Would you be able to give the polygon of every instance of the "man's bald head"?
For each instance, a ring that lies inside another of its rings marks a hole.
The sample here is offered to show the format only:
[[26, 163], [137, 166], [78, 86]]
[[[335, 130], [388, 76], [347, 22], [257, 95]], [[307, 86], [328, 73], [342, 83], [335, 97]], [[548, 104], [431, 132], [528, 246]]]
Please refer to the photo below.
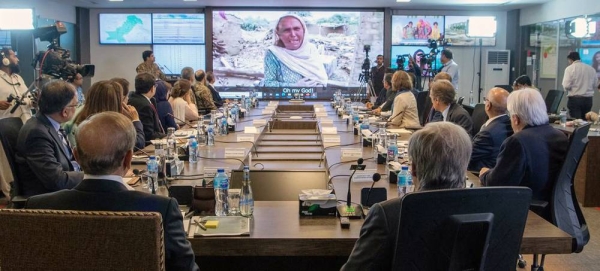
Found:
[[[136, 131], [130, 119], [117, 112], [103, 112], [94, 115], [80, 124], [76, 136], [77, 145], [75, 154], [78, 162], [85, 173], [95, 175], [109, 175], [114, 173], [123, 166], [124, 159], [128, 152], [132, 152], [136, 138]], [[128, 168], [131, 165], [124, 165]]]
[[507, 106], [507, 99], [509, 95], [508, 91], [503, 88], [495, 87], [489, 91], [487, 95], [488, 103], [490, 105], [489, 110], [485, 110], [488, 111], [489, 118], [504, 114], [506, 114]]

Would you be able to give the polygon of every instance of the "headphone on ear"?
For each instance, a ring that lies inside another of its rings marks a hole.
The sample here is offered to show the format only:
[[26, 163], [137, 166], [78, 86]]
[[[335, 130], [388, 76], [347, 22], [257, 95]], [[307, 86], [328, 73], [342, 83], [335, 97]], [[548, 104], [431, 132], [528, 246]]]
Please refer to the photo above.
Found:
[[4, 66], [8, 66], [10, 65], [10, 61], [6, 56], [4, 52], [5, 51], [0, 51], [0, 55], [2, 56], [2, 63]]

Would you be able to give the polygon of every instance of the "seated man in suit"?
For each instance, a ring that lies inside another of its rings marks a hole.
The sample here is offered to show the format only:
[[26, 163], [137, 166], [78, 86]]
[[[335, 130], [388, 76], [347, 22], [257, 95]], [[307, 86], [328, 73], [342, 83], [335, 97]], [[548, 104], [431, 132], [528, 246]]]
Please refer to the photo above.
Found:
[[398, 92], [397, 91], [392, 89], [392, 83], [393, 73], [386, 73], [384, 76], [384, 82], [383, 84], [386, 91], [385, 96], [385, 100], [382, 104], [378, 105], [374, 105], [371, 109], [374, 114], [379, 114], [382, 112], [387, 112], [392, 110], [393, 106], [393, 102]]
[[83, 178], [83, 173], [79, 171], [79, 165], [75, 162], [72, 151], [65, 134], [60, 125], [72, 119], [75, 113], [78, 102], [75, 88], [71, 84], [58, 80], [47, 82], [43, 87], [38, 102], [39, 112], [25, 123], [19, 133], [16, 149], [15, 161], [17, 166], [18, 178], [20, 182], [21, 195], [26, 197], [71, 188], [78, 184]]
[[[429, 97], [426, 102], [427, 103], [428, 103], [429, 110], [427, 118], [425, 123], [433, 122], [442, 120], [442, 116], [440, 112], [436, 111], [431, 105], [431, 98]], [[438, 80], [445, 80], [452, 81], [452, 76], [449, 74], [445, 72], [438, 72], [440, 73], [436, 74], [433, 80], [434, 82]]]
[[489, 91], [485, 100], [485, 112], [489, 119], [483, 125], [480, 131], [473, 137], [473, 151], [471, 156], [471, 160], [469, 164], [469, 170], [476, 171], [480, 171], [482, 167], [493, 168], [496, 164], [496, 160], [500, 150], [501, 145], [507, 137], [513, 134], [510, 122], [510, 119], [506, 113], [507, 98], [509, 94], [508, 91], [498, 87], [494, 87]]
[[136, 131], [130, 119], [117, 112], [105, 112], [94, 115], [79, 125], [79, 130], [76, 136], [77, 145], [75, 155], [81, 166], [86, 173], [83, 181], [71, 190], [65, 190], [29, 198], [25, 208], [34, 209], [73, 210], [92, 211], [127, 211], [156, 212], [161, 213], [164, 227], [165, 259], [166, 270], [198, 270], [190, 244], [187, 240], [183, 225], [183, 221], [177, 202], [174, 198], [169, 198], [138, 191], [130, 191], [122, 178], [130, 168], [136, 136]]
[[533, 200], [549, 201], [551, 196], [553, 186], [559, 174], [567, 152], [568, 140], [564, 133], [550, 126], [545, 103], [539, 91], [531, 88], [526, 88], [511, 93], [508, 97], [507, 108], [514, 134], [506, 139], [501, 146], [496, 165], [493, 169], [485, 167], [480, 170], [480, 179], [483, 186], [525, 186], [531, 188]]
[[207, 72], [206, 75], [206, 79], [207, 83], [206, 85], [210, 91], [213, 101], [216, 107], [222, 107], [224, 103], [223, 99], [222, 98], [216, 89], [215, 90], [214, 84], [216, 81], [215, 76], [213, 72]]
[[128, 103], [136, 108], [139, 118], [143, 125], [145, 138], [147, 145], [150, 140], [162, 138], [166, 136], [159, 117], [156, 105], [156, 101], [152, 100], [156, 92], [155, 77], [149, 73], [139, 73], [135, 78], [135, 93], [131, 93]]
[[[449, 122], [437, 122], [428, 124], [422, 129], [414, 133], [409, 140], [408, 153], [412, 163], [411, 170], [416, 190], [420, 191], [459, 188], [465, 188], [466, 171], [471, 152], [471, 141], [467, 133], [459, 126]], [[348, 260], [342, 268], [343, 271], [354, 270], [391, 270], [392, 261], [400, 217], [401, 198], [395, 198], [372, 206], [361, 229], [359, 237]], [[438, 150], [449, 150], [444, 152]]]
[[430, 87], [430, 96], [432, 103], [432, 107], [437, 111], [442, 113], [442, 117], [439, 121], [447, 121], [455, 123], [464, 128], [469, 135], [472, 131], [472, 120], [468, 112], [460, 105], [455, 102], [456, 93], [454, 87], [450, 81], [444, 79], [440, 79], [433, 82]]

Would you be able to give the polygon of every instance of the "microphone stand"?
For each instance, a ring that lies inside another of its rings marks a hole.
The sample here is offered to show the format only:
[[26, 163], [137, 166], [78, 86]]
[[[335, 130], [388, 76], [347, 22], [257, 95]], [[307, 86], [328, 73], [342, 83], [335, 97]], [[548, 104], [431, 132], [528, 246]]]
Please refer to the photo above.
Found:
[[360, 205], [353, 204], [351, 198], [351, 181], [353, 176], [357, 170], [364, 170], [366, 166], [362, 164], [364, 159], [359, 158], [356, 165], [352, 165], [350, 169], [353, 171], [349, 178], [348, 183], [348, 190], [347, 195], [346, 204], [338, 204], [337, 209], [338, 213], [340, 217], [347, 217], [351, 219], [358, 219], [362, 218], [362, 209]]

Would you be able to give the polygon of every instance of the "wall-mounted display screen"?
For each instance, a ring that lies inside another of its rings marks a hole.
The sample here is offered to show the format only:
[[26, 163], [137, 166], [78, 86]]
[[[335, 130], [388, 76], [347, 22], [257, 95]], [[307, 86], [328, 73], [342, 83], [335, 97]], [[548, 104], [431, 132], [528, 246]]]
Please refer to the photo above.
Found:
[[170, 45], [153, 45], [153, 51], [157, 64], [163, 68], [163, 73], [170, 75], [179, 75], [184, 67], [191, 67], [195, 70], [201, 69], [205, 69], [205, 45], [187, 45], [174, 44]]
[[433, 71], [437, 71], [442, 68], [441, 55], [440, 53], [443, 48], [438, 48], [438, 52], [436, 55], [430, 48], [426, 47], [400, 46], [392, 46], [391, 55], [391, 64], [392, 69], [398, 69], [399, 65], [402, 65], [405, 71], [413, 70], [412, 65], [409, 61], [412, 58], [421, 72], [423, 76], [431, 75]]
[[0, 30], [0, 46], [11, 46], [11, 35], [10, 31], [4, 30]]
[[406, 16], [394, 15], [392, 18], [392, 45], [407, 45], [426, 46], [429, 39], [437, 40], [444, 36], [444, 16]]
[[[469, 19], [474, 17], [472, 16], [445, 16], [445, 37], [447, 42], [453, 46], [479, 46], [479, 38], [469, 37], [467, 35], [467, 23]], [[496, 41], [495, 37], [487, 37], [485, 38], [481, 38], [482, 42], [482, 46], [496, 46]]]
[[99, 24], [100, 44], [152, 44], [152, 19], [151, 14], [120, 14], [104, 13], [99, 15]]
[[581, 61], [585, 63], [590, 65], [596, 70], [597, 76], [600, 80], [600, 48], [583, 48], [579, 50]]
[[204, 14], [160, 14], [154, 13], [152, 16], [152, 42], [155, 44], [205, 44], [205, 27]]
[[358, 89], [361, 85], [359, 79], [366, 56], [364, 47], [369, 46], [369, 60], [366, 64], [367, 68], [373, 67], [376, 56], [383, 53], [383, 12], [309, 11], [213, 11], [213, 69], [217, 79], [216, 87], [221, 91], [244, 91], [248, 89], [261, 90], [264, 97], [286, 99], [298, 93], [306, 98], [327, 99], [338, 89], [347, 90]]

